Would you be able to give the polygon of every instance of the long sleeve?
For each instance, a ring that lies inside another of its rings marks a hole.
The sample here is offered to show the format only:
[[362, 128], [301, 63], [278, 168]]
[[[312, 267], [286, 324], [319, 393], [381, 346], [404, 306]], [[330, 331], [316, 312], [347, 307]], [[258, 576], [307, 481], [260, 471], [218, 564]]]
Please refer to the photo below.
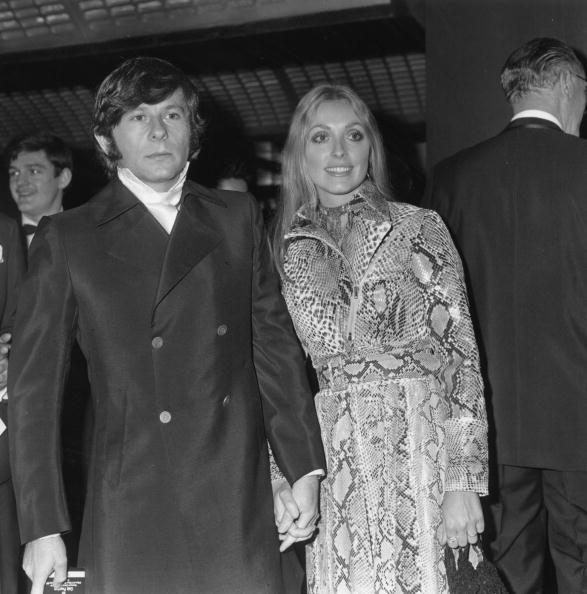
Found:
[[262, 398], [265, 429], [278, 466], [290, 483], [309, 472], [326, 467], [316, 412], [306, 373], [303, 353], [295, 334], [292, 323], [279, 289], [278, 277], [271, 260], [260, 211], [255, 203], [251, 200], [254, 243], [252, 290], [252, 307], [254, 362]]
[[29, 270], [22, 285], [14, 330], [9, 377], [9, 417], [11, 460], [22, 542], [28, 542], [43, 535], [70, 530], [61, 468], [60, 412], [64, 386], [68, 371], [71, 348], [76, 329], [77, 309], [64, 252], [55, 224], [45, 219], [39, 228], [29, 260]]
[[446, 491], [473, 491], [487, 495], [488, 483], [487, 421], [479, 356], [469, 310], [462, 265], [456, 249], [444, 224], [436, 213], [429, 211], [424, 218], [421, 231], [423, 241], [435, 254], [435, 260], [441, 263], [433, 289], [435, 301], [431, 315], [432, 332], [436, 334], [444, 355], [445, 364], [439, 378], [446, 395], [449, 413], [445, 424], [448, 458], [446, 481]]

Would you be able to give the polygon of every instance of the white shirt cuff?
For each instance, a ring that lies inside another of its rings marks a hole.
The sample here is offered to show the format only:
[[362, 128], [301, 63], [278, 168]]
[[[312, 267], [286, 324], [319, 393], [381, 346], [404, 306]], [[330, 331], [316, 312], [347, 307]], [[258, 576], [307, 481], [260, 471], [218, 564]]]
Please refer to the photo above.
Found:
[[310, 472], [303, 476], [321, 476], [321, 477], [325, 476], [326, 472], [322, 469], [317, 469]]

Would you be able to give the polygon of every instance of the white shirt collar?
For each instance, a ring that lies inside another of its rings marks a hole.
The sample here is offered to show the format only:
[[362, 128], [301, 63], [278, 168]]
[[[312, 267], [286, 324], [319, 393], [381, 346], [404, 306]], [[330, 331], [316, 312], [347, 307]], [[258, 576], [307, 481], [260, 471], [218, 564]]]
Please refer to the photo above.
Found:
[[[37, 226], [40, 221], [36, 221], [24, 213], [21, 213], [21, 225], [27, 224], [31, 224], [32, 225]], [[61, 206], [58, 212], [59, 213], [63, 212], [63, 206]]]
[[163, 204], [177, 206], [181, 197], [182, 188], [186, 178], [190, 162], [188, 161], [174, 184], [168, 191], [158, 192], [138, 178], [127, 168], [117, 168], [118, 177], [122, 184], [128, 189], [146, 206]]
[[513, 121], [522, 118], [537, 118], [544, 119], [556, 124], [562, 130], [562, 125], [558, 118], [552, 114], [548, 112], [542, 110], [534, 109], [527, 109], [519, 112], [512, 117], [511, 121]]

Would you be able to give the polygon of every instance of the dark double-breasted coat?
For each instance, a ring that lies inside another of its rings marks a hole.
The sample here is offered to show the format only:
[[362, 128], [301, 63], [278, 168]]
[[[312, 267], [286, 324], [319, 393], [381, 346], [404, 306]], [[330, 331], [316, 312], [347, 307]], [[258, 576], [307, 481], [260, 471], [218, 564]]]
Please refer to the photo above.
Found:
[[254, 199], [246, 194], [212, 191], [187, 181], [175, 225], [169, 237], [143, 205], [116, 180], [86, 205], [45, 220], [37, 233], [18, 311], [9, 382], [12, 458], [23, 542], [69, 528], [59, 461], [59, 413], [70, 345], [76, 336], [87, 359], [95, 415], [90, 470], [79, 563], [88, 569], [88, 594], [280, 593], [281, 589], [279, 546], [273, 517], [266, 435], [285, 476], [291, 481], [325, 464], [314, 406], [305, 376], [303, 357], [279, 291], [264, 238], [262, 220]]
[[522, 118], [514, 121], [499, 135], [444, 161], [435, 168], [425, 205], [438, 210], [452, 232], [463, 257], [470, 286], [474, 317], [477, 322], [494, 420], [498, 464], [572, 471], [587, 470], [587, 294], [587, 142], [562, 132], [554, 123], [542, 119]]

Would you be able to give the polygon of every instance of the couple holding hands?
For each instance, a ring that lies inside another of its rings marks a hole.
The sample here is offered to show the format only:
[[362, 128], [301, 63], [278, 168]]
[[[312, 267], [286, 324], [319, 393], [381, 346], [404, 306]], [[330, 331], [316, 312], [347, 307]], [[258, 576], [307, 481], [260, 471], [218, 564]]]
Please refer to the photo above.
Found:
[[[248, 194], [206, 188], [186, 179], [189, 162], [199, 151], [203, 130], [196, 91], [188, 78], [171, 64], [152, 57], [127, 60], [101, 83], [95, 103], [94, 130], [98, 151], [113, 179], [107, 187], [81, 207], [44, 219], [34, 237], [14, 328], [9, 377], [9, 429], [14, 482], [22, 541], [26, 544], [24, 566], [38, 594], [52, 570], [58, 583], [66, 577], [67, 558], [60, 534], [70, 529], [60, 462], [60, 413], [70, 347], [76, 338], [88, 362], [95, 419], [80, 554], [88, 594], [278, 593], [284, 590], [277, 532], [283, 550], [295, 541], [313, 538], [306, 552], [309, 593], [447, 592], [443, 544], [456, 547], [475, 542], [484, 525], [479, 498], [487, 489], [487, 427], [477, 349], [470, 320], [460, 260], [443, 223], [434, 212], [393, 201], [381, 138], [373, 117], [362, 100], [346, 86], [321, 85], [306, 93], [295, 110], [283, 156], [283, 194], [270, 248], [256, 201]], [[311, 357], [321, 387], [314, 400], [307, 383], [304, 352]]]

